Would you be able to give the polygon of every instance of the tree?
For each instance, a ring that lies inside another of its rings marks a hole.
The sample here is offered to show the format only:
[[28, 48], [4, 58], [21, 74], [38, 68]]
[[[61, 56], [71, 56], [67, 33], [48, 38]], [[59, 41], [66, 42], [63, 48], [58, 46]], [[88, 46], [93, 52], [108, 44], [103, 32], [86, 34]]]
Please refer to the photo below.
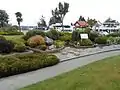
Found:
[[52, 18], [50, 20], [49, 24], [50, 24], [54, 23], [53, 24], [57, 23], [61, 23], [62, 25], [62, 30], [63, 28], [63, 21], [66, 14], [68, 13], [69, 5], [68, 3], [64, 2], [64, 6], [60, 1], [58, 7], [59, 8], [57, 8], [54, 10], [52, 10]]
[[5, 10], [0, 10], [0, 27], [4, 27], [8, 25], [8, 21], [9, 17]]
[[42, 16], [40, 20], [40, 22], [38, 22], [38, 27], [46, 27], [47, 25], [45, 20], [43, 16]]
[[86, 21], [84, 17], [80, 16], [79, 21]]
[[93, 25], [94, 25], [98, 22], [97, 21], [96, 19], [90, 19], [88, 16], [87, 22], [90, 26], [92, 29]]
[[16, 12], [15, 14], [17, 19], [15, 20], [17, 20], [20, 31], [21, 32], [20, 24], [23, 20], [22, 17], [22, 13], [20, 12]]

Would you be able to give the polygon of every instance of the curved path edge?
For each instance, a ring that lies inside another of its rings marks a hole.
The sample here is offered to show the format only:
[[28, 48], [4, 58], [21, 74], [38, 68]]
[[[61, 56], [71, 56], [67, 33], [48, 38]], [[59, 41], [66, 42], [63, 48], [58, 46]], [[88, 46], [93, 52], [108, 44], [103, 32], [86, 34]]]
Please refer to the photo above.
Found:
[[62, 61], [58, 64], [54, 66], [45, 68], [38, 70], [22, 74], [17, 75], [4, 78], [1, 78], [0, 81], [0, 90], [18, 90], [20, 88], [24, 87], [28, 85], [34, 84], [38, 82], [43, 81], [47, 79], [51, 78], [66, 72], [70, 71], [79, 67], [81, 67], [90, 63], [92, 63], [96, 61], [101, 60], [105, 58], [117, 55], [120, 55], [120, 49], [113, 49], [115, 50], [111, 50], [97, 53], [89, 55], [82, 56], [66, 60]]

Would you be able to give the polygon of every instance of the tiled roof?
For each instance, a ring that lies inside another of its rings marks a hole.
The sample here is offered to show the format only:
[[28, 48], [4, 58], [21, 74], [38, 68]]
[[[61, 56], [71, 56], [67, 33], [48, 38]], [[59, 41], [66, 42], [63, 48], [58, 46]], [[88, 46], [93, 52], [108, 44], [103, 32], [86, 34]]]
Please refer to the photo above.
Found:
[[73, 25], [77, 28], [83, 27], [87, 27], [88, 25], [88, 23], [84, 21], [78, 21]]

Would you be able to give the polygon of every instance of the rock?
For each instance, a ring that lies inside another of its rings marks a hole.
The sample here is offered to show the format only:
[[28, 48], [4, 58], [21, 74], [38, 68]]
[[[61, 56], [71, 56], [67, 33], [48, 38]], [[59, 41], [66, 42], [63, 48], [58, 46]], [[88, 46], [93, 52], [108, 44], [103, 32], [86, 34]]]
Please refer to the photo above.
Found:
[[45, 41], [48, 46], [51, 46], [53, 44], [53, 40], [51, 38], [45, 37]]
[[56, 46], [53, 45], [49, 46], [49, 48], [50, 50], [56, 48], [54, 47]]

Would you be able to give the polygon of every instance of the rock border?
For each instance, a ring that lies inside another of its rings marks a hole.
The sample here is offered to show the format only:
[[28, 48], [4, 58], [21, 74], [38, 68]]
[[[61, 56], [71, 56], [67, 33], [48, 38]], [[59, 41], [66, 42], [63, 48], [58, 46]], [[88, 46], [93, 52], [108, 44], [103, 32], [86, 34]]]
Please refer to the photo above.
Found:
[[44, 53], [54, 53], [59, 52], [65, 48], [66, 47], [63, 47], [56, 49], [44, 51], [39, 49], [28, 47], [28, 49], [34, 51], [32, 52]]

